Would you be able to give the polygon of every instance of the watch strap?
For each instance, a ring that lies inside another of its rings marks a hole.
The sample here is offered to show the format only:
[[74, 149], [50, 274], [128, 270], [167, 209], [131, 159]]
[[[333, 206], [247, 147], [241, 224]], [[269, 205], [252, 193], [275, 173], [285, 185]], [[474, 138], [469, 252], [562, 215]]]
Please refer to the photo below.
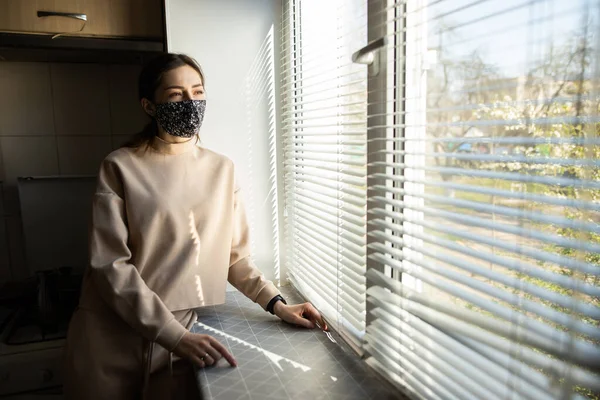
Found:
[[266, 311], [270, 312], [272, 314], [274, 314], [273, 308], [274, 310], [274, 306], [278, 301], [282, 301], [284, 304], [288, 304], [287, 303], [284, 298], [280, 295], [277, 295], [271, 299], [268, 304], [266, 308]]

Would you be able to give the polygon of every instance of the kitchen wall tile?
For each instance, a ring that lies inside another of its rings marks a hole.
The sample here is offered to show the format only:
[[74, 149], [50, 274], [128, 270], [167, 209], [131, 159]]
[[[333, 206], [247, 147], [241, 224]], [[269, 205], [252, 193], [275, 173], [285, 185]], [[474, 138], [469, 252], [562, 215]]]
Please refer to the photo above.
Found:
[[58, 144], [58, 152], [60, 171], [61, 175], [93, 175], [97, 174], [101, 161], [111, 152], [112, 148], [111, 136], [107, 135], [105, 136], [81, 137], [72, 137], [74, 136], [64, 137], [60, 136], [57, 138]]
[[99, 64], [51, 64], [51, 75], [56, 125], [56, 131], [58, 135], [103, 135], [110, 134], [110, 117], [108, 79], [108, 66]]
[[112, 138], [112, 148], [115, 150], [119, 148], [131, 140], [134, 135], [113, 135]]
[[2, 182], [0, 182], [0, 220], [4, 217], [6, 213], [5, 204], [5, 187], [6, 185]]
[[54, 135], [54, 128], [52, 94], [50, 80], [50, 65], [45, 63], [0, 62], [0, 102], [0, 110], [2, 114], [0, 120], [0, 135]]
[[[4, 164], [2, 156], [1, 143], [0, 145], [0, 181], [4, 181], [5, 178], [4, 173]], [[0, 120], [2, 117], [0, 113], [0, 115]]]
[[19, 215], [20, 211], [20, 205], [19, 200], [18, 189], [16, 185], [16, 180], [11, 183], [7, 182], [4, 183], [3, 192], [3, 197], [2, 201], [4, 216], [10, 216]]
[[35, 176], [58, 175], [58, 165], [56, 139], [55, 137], [23, 137], [4, 137], [0, 138], [0, 144], [4, 164], [6, 181], [10, 185], [14, 185], [18, 176]]
[[0, 282], [5, 282], [11, 279], [11, 273], [9, 253], [8, 238], [6, 230], [6, 223], [5, 218], [0, 218]]
[[111, 128], [113, 134], [122, 135], [129, 135], [139, 131], [150, 121], [146, 114], [142, 109], [138, 97], [138, 77], [142, 66], [116, 65], [110, 65], [108, 69], [109, 73], [110, 108], [111, 112]]
[[29, 276], [29, 271], [27, 267], [25, 253], [25, 248], [22, 225], [20, 217], [16, 216], [6, 218], [6, 226], [9, 239], [8, 241], [12, 278], [18, 280], [25, 278]]

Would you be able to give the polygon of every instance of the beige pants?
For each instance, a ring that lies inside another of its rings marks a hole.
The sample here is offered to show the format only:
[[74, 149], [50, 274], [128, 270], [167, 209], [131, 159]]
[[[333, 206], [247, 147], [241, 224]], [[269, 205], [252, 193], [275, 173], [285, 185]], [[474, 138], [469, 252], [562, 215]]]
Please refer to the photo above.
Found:
[[[102, 307], [99, 311], [78, 308], [71, 319], [65, 348], [64, 379], [64, 399], [69, 400], [129, 400], [141, 398], [144, 381], [145, 357], [148, 346], [147, 341], [122, 320], [116, 313], [107, 307]], [[156, 343], [152, 353], [148, 394], [148, 398], [169, 399], [164, 395], [171, 390], [172, 381], [169, 371], [169, 352]], [[182, 360], [174, 358], [176, 380], [184, 377], [188, 381], [193, 378], [190, 365]], [[193, 310], [174, 311], [175, 318], [189, 329], [197, 319]], [[188, 388], [196, 382], [177, 383], [176, 387]]]

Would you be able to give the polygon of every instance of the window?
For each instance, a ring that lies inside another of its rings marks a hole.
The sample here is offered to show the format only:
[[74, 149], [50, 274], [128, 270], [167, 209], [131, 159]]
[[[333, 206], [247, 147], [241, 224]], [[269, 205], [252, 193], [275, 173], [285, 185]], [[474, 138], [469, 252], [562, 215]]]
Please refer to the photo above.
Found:
[[[600, 271], [600, 193], [598, 123], [598, 3], [586, 1], [443, 1], [390, 2], [385, 17], [371, 22], [388, 26], [387, 70], [369, 80], [369, 87], [386, 87], [388, 103], [396, 103], [394, 118], [384, 126], [369, 123], [369, 155], [372, 139], [394, 144], [386, 146], [380, 159], [369, 166], [369, 232], [380, 240], [369, 245], [368, 290], [367, 362], [409, 393], [425, 398], [549, 398], [600, 394], [598, 371], [600, 364], [600, 308], [598, 278]], [[392, 280], [382, 265], [400, 274], [400, 281]], [[390, 69], [403, 75], [390, 77]]]
[[282, 116], [284, 132], [286, 243], [286, 262], [291, 280], [301, 292], [321, 310], [330, 323], [342, 333], [357, 350], [361, 349], [365, 326], [366, 283], [364, 275], [366, 271], [366, 97], [367, 70], [365, 66], [353, 64], [349, 56], [356, 45], [360, 47], [366, 44], [366, 1], [287, 1], [282, 23], [286, 32], [283, 39], [282, 66], [284, 73], [282, 89], [284, 108]]
[[[290, 33], [284, 47], [284, 81], [287, 236], [288, 267], [292, 282], [324, 311], [350, 333], [351, 341], [364, 352], [366, 362], [406, 393], [417, 398], [446, 399], [517, 398], [600, 398], [600, 96], [600, 2], [588, 0], [567, 2], [556, 0], [443, 0], [314, 2], [299, 0], [287, 2]], [[371, 65], [348, 64], [354, 52], [368, 44], [377, 45]]]

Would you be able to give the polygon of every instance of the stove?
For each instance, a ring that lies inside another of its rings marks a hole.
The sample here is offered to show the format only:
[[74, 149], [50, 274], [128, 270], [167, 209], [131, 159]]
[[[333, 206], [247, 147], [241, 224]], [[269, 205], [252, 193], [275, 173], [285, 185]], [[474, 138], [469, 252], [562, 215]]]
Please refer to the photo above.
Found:
[[27, 394], [35, 397], [29, 398], [55, 398], [62, 393], [61, 387], [62, 383], [61, 366], [62, 354], [67, 330], [61, 330], [50, 333], [43, 330], [34, 322], [29, 320], [31, 311], [26, 309], [18, 309], [11, 312], [3, 322], [4, 327], [0, 337], [0, 398], [7, 396], [12, 399], [21, 394]]
[[62, 377], [61, 371], [62, 355], [69, 321], [78, 299], [81, 276], [67, 269], [56, 271], [44, 271], [38, 278], [38, 284], [35, 292], [20, 298], [0, 307], [0, 398], [7, 396], [12, 399], [26, 398], [43, 399], [57, 399], [61, 395]]
[[78, 302], [83, 272], [88, 262], [88, 224], [96, 178], [88, 176], [74, 177], [22, 177], [17, 180], [27, 268], [31, 275], [26, 282], [12, 282], [10, 287], [0, 287], [0, 399], [61, 399], [62, 388], [62, 357], [68, 323]]

